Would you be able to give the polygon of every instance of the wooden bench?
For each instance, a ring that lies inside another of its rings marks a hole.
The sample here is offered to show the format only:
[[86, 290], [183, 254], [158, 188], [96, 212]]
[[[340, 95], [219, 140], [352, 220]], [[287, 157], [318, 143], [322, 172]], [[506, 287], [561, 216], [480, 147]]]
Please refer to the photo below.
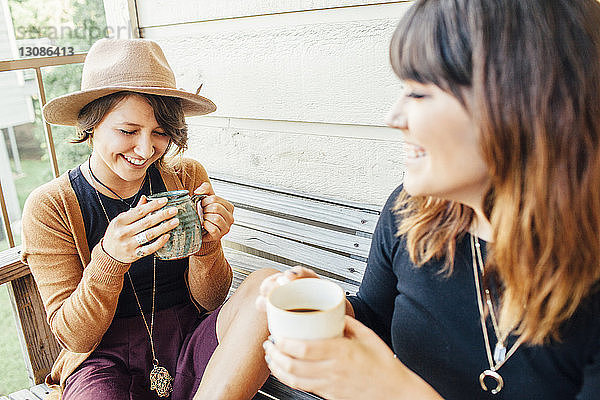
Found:
[[[221, 177], [211, 177], [216, 193], [232, 202], [236, 207], [234, 215], [236, 221], [228, 235], [223, 238], [224, 252], [234, 271], [234, 280], [230, 294], [253, 270], [268, 267], [282, 271], [298, 264], [313, 269], [324, 278], [337, 281], [349, 295], [356, 293], [364, 272], [371, 239], [379, 214], [379, 207], [327, 199]], [[28, 268], [19, 261], [19, 248], [14, 248], [0, 254], [0, 284], [8, 283], [17, 319], [17, 326], [30, 379], [35, 386], [9, 395], [9, 399], [40, 399], [47, 393], [47, 388], [42, 383], [59, 351], [59, 347], [46, 323], [42, 303]], [[271, 376], [254, 400], [289, 399], [319, 399], [314, 395], [289, 388]]]

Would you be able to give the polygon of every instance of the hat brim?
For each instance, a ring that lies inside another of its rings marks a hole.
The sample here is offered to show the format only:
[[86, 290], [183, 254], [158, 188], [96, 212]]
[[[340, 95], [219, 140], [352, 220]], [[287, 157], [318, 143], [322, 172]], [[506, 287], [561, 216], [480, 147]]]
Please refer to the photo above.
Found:
[[48, 123], [59, 125], [76, 126], [79, 113], [84, 106], [99, 98], [116, 92], [125, 91], [181, 98], [183, 110], [185, 116], [195, 116], [207, 114], [216, 111], [216, 105], [210, 100], [206, 98], [192, 93], [177, 89], [158, 87], [141, 87], [113, 86], [75, 92], [55, 98], [46, 104], [42, 110], [44, 118]]

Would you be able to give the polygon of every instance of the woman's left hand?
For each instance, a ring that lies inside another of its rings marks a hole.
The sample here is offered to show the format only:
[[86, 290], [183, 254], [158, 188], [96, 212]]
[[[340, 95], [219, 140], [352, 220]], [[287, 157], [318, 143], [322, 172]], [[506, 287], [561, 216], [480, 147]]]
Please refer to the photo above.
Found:
[[199, 187], [195, 189], [194, 194], [201, 194], [208, 195], [199, 202], [197, 212], [202, 215], [203, 225], [206, 233], [203, 237], [203, 241], [208, 242], [217, 241], [221, 239], [224, 235], [228, 233], [234, 221], [233, 212], [235, 206], [228, 201], [220, 197], [215, 195], [212, 185], [208, 182], [203, 182]]
[[344, 337], [331, 339], [303, 341], [282, 338], [273, 343], [267, 340], [264, 344], [267, 362], [272, 373], [280, 380], [287, 385], [310, 392], [331, 400], [352, 399], [430, 399], [440, 398], [428, 384], [401, 363], [387, 345], [371, 330], [353, 318], [346, 316]]

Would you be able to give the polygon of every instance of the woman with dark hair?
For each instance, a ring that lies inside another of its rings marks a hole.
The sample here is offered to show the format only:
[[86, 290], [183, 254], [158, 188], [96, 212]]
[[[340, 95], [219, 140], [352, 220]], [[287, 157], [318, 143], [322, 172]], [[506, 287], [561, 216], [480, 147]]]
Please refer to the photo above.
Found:
[[[188, 132], [184, 116], [208, 114], [216, 109], [209, 99], [176, 88], [174, 76], [160, 47], [149, 40], [103, 40], [93, 45], [84, 62], [81, 90], [52, 100], [43, 109], [45, 120], [55, 124], [76, 126], [79, 134], [77, 142], [90, 142], [93, 151], [87, 161], [34, 191], [27, 200], [23, 215], [23, 261], [29, 265], [43, 300], [49, 324], [62, 349], [46, 381], [62, 399], [153, 399], [161, 397], [190, 400], [196, 393], [197, 398], [224, 399], [250, 399], [269, 375], [260, 346], [267, 336], [264, 316], [252, 306], [259, 284], [271, 272], [260, 271], [250, 276], [222, 307], [232, 282], [232, 271], [224, 256], [220, 241], [233, 224], [233, 204], [215, 194], [205, 170], [198, 162], [175, 156], [186, 148]], [[205, 232], [200, 248], [187, 257], [171, 260], [159, 260], [153, 254], [166, 244], [171, 232], [179, 223], [177, 207], [165, 206], [166, 198], [149, 201], [147, 196], [168, 190], [177, 190], [206, 195], [197, 205]]]
[[[393, 69], [403, 82], [403, 93], [389, 116], [389, 125], [403, 132], [407, 150], [405, 179], [385, 205], [373, 238], [367, 269], [357, 296], [348, 299], [346, 328], [344, 338], [318, 341], [277, 340], [264, 343], [271, 371], [284, 382], [331, 399], [598, 399], [600, 387], [600, 4], [596, 0], [418, 0], [404, 15], [391, 41], [390, 52]], [[300, 267], [292, 272], [267, 278], [261, 287], [263, 297], [283, 280], [314, 275]]]

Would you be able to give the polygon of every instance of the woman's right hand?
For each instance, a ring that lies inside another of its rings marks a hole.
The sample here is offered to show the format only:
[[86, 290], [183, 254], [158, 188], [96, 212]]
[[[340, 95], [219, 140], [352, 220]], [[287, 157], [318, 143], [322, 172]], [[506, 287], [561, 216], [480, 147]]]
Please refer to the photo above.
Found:
[[143, 195], [137, 205], [133, 208], [120, 214], [110, 222], [101, 243], [105, 252], [115, 260], [125, 263], [131, 263], [155, 252], [167, 243], [169, 232], [179, 224], [178, 218], [173, 218], [177, 213], [177, 207], [169, 207], [153, 214], [151, 213], [164, 207], [167, 201], [166, 197], [149, 201]]
[[266, 312], [266, 304], [267, 298], [271, 291], [277, 287], [297, 279], [306, 278], [320, 278], [313, 270], [299, 266], [296, 266], [286, 271], [274, 274], [266, 278], [262, 283], [259, 290], [259, 294], [256, 300], [256, 306], [258, 310]]

